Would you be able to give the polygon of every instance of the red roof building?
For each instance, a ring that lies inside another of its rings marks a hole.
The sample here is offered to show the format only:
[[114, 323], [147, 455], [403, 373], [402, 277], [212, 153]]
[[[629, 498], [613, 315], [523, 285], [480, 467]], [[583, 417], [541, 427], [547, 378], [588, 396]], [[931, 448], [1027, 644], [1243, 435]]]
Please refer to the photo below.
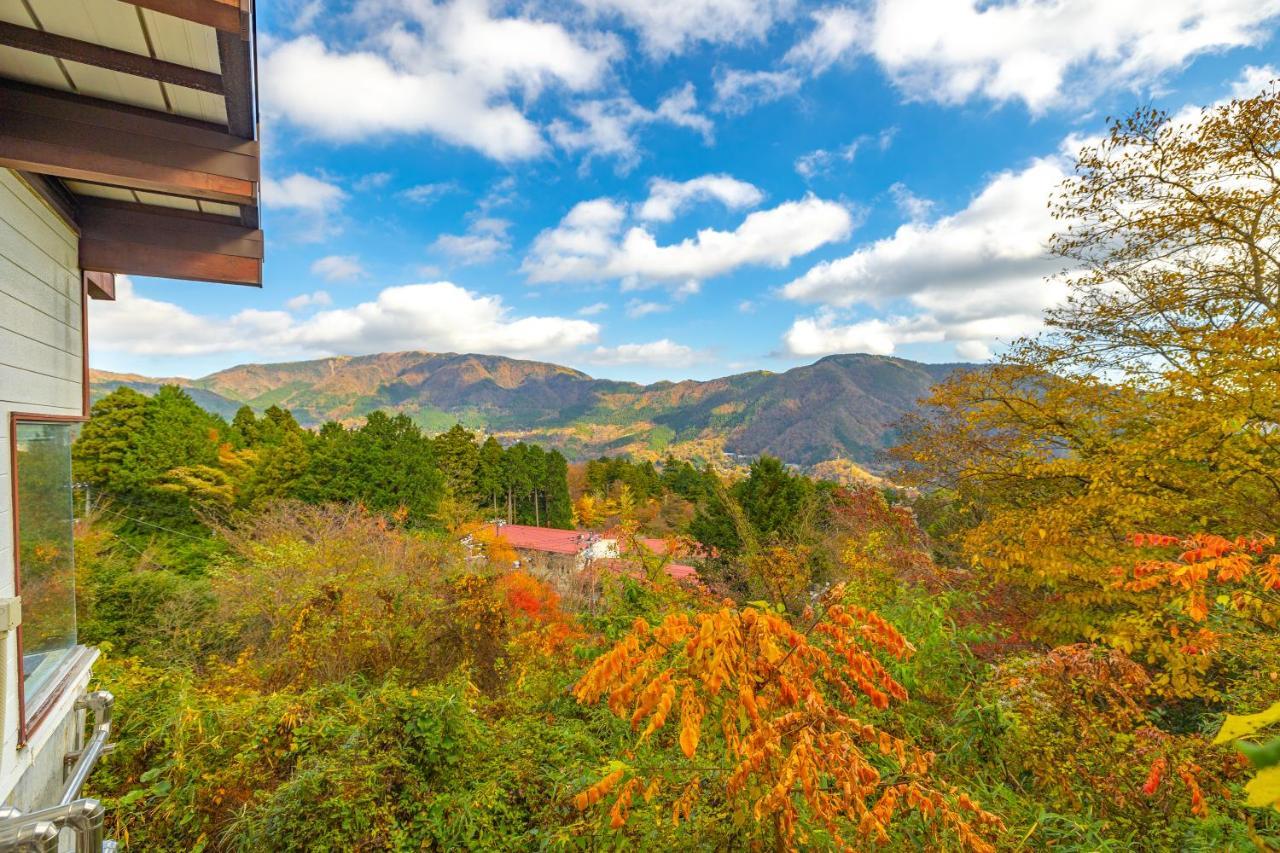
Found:
[[[498, 525], [498, 533], [513, 549], [547, 554], [572, 555], [577, 557], [576, 564], [580, 570], [589, 562], [624, 570], [627, 564], [620, 557], [619, 541], [616, 534], [599, 534], [586, 531], [568, 530], [502, 523]], [[672, 578], [678, 580], [697, 579], [697, 572], [693, 566], [672, 562], [662, 568]], [[668, 542], [664, 539], [649, 537], [635, 540], [651, 553], [660, 556], [668, 553]]]
[[577, 554], [589, 548], [599, 537], [594, 534], [573, 530], [566, 530], [514, 524], [501, 524], [498, 528], [499, 533], [514, 549], [526, 549], [561, 554]]

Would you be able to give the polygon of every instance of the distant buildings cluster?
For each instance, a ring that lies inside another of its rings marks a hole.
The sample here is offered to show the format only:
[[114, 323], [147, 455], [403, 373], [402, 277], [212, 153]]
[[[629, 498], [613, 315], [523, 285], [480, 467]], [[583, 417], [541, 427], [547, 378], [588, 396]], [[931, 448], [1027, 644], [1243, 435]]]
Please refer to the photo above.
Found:
[[[590, 569], [610, 569], [635, 573], [639, 568], [638, 560], [647, 555], [662, 557], [669, 552], [669, 543], [664, 539], [648, 537], [628, 539], [617, 532], [598, 533], [589, 531], [569, 530], [495, 522], [496, 531], [518, 555], [520, 568], [553, 581], [569, 579]], [[697, 572], [693, 566], [668, 560], [662, 566], [664, 573], [678, 581], [697, 580]]]

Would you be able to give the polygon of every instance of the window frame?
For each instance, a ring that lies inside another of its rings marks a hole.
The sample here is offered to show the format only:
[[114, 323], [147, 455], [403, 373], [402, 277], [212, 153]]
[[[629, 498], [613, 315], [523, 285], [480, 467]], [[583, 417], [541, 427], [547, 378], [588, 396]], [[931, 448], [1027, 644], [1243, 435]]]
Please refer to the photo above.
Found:
[[[17, 427], [19, 423], [84, 423], [90, 419], [91, 403], [89, 355], [88, 304], [91, 284], [99, 283], [99, 277], [105, 274], [82, 270], [79, 285], [79, 309], [81, 352], [80, 381], [81, 389], [81, 411], [79, 415], [44, 412], [12, 411], [8, 413], [12, 543], [15, 596], [21, 597], [21, 569], [19, 551], [19, 517], [17, 463]], [[81, 671], [92, 663], [94, 652], [82, 645], [74, 648], [74, 653], [29, 720], [27, 715], [25, 680], [23, 670], [23, 626], [21, 622], [15, 631], [16, 651], [15, 671], [18, 699], [17, 747], [21, 749], [29, 743], [32, 735], [45, 720], [59, 699]], [[42, 180], [25, 182], [42, 198], [47, 198]], [[78, 238], [80, 231], [75, 222], [58, 214]], [[18, 173], [20, 178], [25, 178], [25, 173]]]
[[[45, 690], [40, 702], [28, 718], [26, 682], [23, 663], [25, 611], [16, 631], [16, 649], [15, 672], [18, 697], [18, 748], [25, 746], [71, 683], [87, 659], [85, 654], [88, 650], [82, 645], [73, 646], [66, 662], [49, 688]], [[88, 420], [87, 414], [76, 415], [28, 412], [9, 412], [9, 457], [14, 595], [20, 598], [22, 594], [22, 574], [20, 548], [20, 516], [18, 464], [18, 424], [61, 424], [82, 423]]]

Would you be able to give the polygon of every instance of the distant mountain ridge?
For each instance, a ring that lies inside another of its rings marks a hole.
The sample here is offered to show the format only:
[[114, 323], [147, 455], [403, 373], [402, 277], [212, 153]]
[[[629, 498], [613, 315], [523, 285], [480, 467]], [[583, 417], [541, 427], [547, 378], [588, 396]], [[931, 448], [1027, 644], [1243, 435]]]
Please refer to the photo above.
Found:
[[577, 457], [624, 451], [660, 453], [676, 447], [715, 448], [747, 457], [766, 452], [803, 467], [834, 459], [847, 459], [873, 470], [882, 467], [882, 452], [893, 440], [893, 426], [938, 381], [964, 364], [928, 364], [890, 357], [861, 354], [834, 355], [781, 373], [755, 371], [704, 381], [659, 382], [650, 385], [602, 379], [560, 365], [488, 355], [411, 351], [271, 364], [245, 364], [195, 379], [150, 377], [93, 370], [90, 376], [94, 400], [123, 385], [150, 394], [166, 383], [185, 388], [201, 406], [230, 418], [242, 404], [260, 410], [274, 404], [290, 409], [302, 424], [313, 427], [329, 419], [352, 424], [376, 409], [406, 413], [427, 430], [440, 432], [457, 422], [511, 439], [524, 438], [556, 446]]

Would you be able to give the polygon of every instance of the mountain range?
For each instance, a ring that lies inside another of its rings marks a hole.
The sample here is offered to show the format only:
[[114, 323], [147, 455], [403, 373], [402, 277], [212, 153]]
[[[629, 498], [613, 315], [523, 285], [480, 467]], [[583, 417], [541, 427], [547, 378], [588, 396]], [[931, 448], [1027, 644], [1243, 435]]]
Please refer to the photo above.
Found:
[[90, 371], [94, 400], [123, 385], [150, 394], [166, 383], [182, 386], [200, 406], [229, 418], [244, 404], [260, 411], [273, 404], [289, 409], [305, 427], [331, 420], [355, 424], [374, 409], [406, 413], [429, 432], [442, 431], [459, 422], [507, 441], [522, 439], [559, 447], [572, 459], [620, 452], [706, 456], [719, 452], [748, 457], [767, 452], [800, 467], [844, 459], [873, 472], [883, 466], [883, 450], [893, 442], [895, 423], [946, 374], [971, 365], [922, 363], [870, 354], [833, 355], [780, 373], [755, 371], [704, 381], [660, 382], [648, 385], [594, 378], [577, 370], [555, 364], [479, 354], [400, 352], [283, 363], [240, 365], [196, 379], [168, 378]]

